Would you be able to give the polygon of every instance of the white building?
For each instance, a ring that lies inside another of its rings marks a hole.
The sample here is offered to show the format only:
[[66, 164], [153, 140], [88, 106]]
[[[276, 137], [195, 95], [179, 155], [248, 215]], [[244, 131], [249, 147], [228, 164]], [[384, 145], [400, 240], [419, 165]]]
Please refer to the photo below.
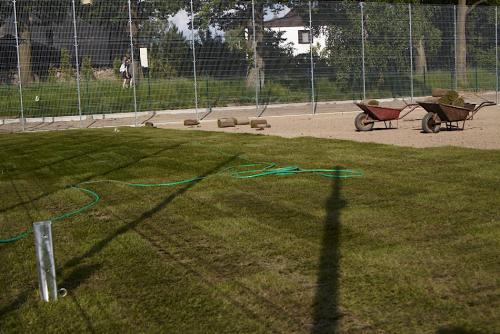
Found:
[[[297, 14], [295, 10], [290, 10], [285, 16], [281, 17], [273, 18], [264, 22], [264, 27], [277, 32], [283, 32], [285, 33], [281, 36], [286, 39], [286, 43], [292, 43], [294, 50], [294, 56], [310, 52], [310, 31], [308, 23], [305, 23], [302, 17]], [[320, 32], [319, 36], [313, 36], [313, 47], [317, 48], [319, 52], [326, 47], [326, 36]]]

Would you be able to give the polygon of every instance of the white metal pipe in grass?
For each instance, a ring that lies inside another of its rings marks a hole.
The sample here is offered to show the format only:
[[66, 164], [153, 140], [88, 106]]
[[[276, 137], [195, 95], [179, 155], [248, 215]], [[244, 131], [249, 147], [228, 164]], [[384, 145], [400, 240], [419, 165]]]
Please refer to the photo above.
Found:
[[48, 302], [57, 300], [57, 288], [55, 264], [53, 247], [53, 243], [51, 227], [51, 221], [43, 221], [33, 223], [33, 232], [35, 240], [35, 248], [39, 282], [40, 296], [43, 301]]

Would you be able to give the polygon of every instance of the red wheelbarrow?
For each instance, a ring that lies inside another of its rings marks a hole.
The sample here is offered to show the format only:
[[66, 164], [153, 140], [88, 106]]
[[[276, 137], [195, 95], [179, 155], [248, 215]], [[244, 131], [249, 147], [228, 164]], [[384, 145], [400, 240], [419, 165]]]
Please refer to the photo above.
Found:
[[[372, 130], [376, 122], [384, 122], [385, 128], [392, 128], [392, 121], [396, 121], [405, 117], [414, 110], [420, 106], [417, 104], [407, 104], [401, 109], [385, 107], [375, 105], [371, 105], [360, 103], [355, 103], [363, 112], [357, 115], [355, 119], [355, 126], [358, 131], [368, 131]], [[402, 111], [408, 108], [408, 111], [401, 115]]]
[[[437, 103], [427, 102], [418, 102], [418, 104], [428, 112], [422, 120], [422, 130], [426, 133], [435, 133], [440, 132], [441, 124], [445, 122], [447, 130], [456, 129], [464, 130], [466, 120], [472, 120], [475, 114], [484, 107], [497, 105], [495, 103], [490, 101], [486, 101], [476, 106], [477, 104], [465, 103], [463, 107]], [[460, 127], [459, 122], [463, 122]]]

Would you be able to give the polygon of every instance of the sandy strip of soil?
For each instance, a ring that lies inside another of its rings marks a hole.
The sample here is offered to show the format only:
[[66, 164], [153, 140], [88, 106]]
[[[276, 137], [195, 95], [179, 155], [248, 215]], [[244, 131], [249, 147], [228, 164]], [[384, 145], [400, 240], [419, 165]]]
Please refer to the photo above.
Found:
[[[151, 113], [147, 115], [142, 115], [137, 118], [137, 125], [142, 126], [146, 122], [150, 122], [158, 127], [165, 128], [210, 131], [220, 131], [232, 133], [248, 133], [280, 136], [289, 138], [306, 136], [324, 138], [341, 139], [413, 147], [456, 146], [483, 149], [500, 149], [500, 105], [481, 109], [472, 120], [466, 122], [464, 131], [447, 131], [443, 124], [442, 131], [436, 134], [426, 134], [421, 132], [421, 119], [427, 113], [421, 109], [416, 110], [402, 120], [392, 123], [393, 129], [385, 129], [383, 123], [376, 123], [374, 130], [367, 132], [359, 132], [354, 129], [354, 117], [361, 111], [351, 102], [321, 102], [316, 109], [317, 115], [312, 115], [311, 104], [303, 103], [265, 106], [258, 110], [254, 107], [240, 107], [218, 108], [211, 111], [200, 109], [198, 116], [202, 121], [199, 127], [183, 127], [183, 120], [197, 118], [193, 111], [184, 111], [180, 110], [173, 113]], [[77, 121], [64, 122], [26, 123], [26, 131], [47, 131], [86, 128], [98, 128], [128, 126], [133, 126], [136, 121], [132, 112], [129, 117], [114, 117], [108, 114], [105, 119], [84, 119], [81, 123]], [[217, 124], [217, 118], [234, 117], [241, 119], [254, 118], [258, 116], [267, 119], [272, 127], [261, 131], [252, 129], [248, 126], [239, 126], [232, 128], [218, 129]], [[0, 134], [22, 131], [19, 123], [13, 123], [0, 125]], [[400, 100], [383, 101], [381, 105], [400, 108], [405, 104]], [[493, 95], [487, 97], [491, 100], [496, 99]], [[480, 100], [472, 102], [480, 103]]]
[[392, 123], [393, 129], [386, 129], [383, 123], [376, 123], [373, 131], [363, 132], [356, 131], [354, 125], [354, 119], [357, 113], [352, 106], [347, 106], [345, 112], [327, 113], [321, 113], [313, 116], [304, 114], [293, 116], [276, 115], [263, 117], [270, 123], [271, 128], [260, 130], [252, 129], [248, 126], [239, 126], [232, 128], [226, 128], [218, 129], [216, 119], [203, 120], [199, 127], [185, 127], [180, 122], [162, 123], [160, 118], [153, 121], [156, 126], [163, 128], [212, 131], [221, 131], [231, 133], [248, 133], [280, 136], [289, 138], [309, 136], [311, 137], [341, 139], [422, 148], [426, 147], [455, 146], [482, 149], [500, 149], [500, 107], [497, 106], [481, 109], [471, 121], [466, 121], [464, 131], [447, 131], [443, 125], [439, 133], [433, 134], [421, 133], [421, 119], [427, 113], [419, 108], [402, 120]]

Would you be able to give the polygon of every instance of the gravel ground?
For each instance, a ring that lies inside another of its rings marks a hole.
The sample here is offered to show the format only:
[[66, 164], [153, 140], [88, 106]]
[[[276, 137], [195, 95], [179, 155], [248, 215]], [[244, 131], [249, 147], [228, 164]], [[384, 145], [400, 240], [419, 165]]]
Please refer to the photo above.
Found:
[[208, 131], [222, 131], [232, 133], [248, 133], [274, 135], [290, 138], [308, 136], [313, 137], [339, 139], [414, 147], [421, 147], [455, 146], [482, 149], [500, 149], [500, 107], [497, 106], [481, 109], [471, 121], [466, 121], [464, 131], [447, 131], [443, 126], [440, 132], [435, 134], [421, 133], [421, 119], [427, 113], [419, 108], [400, 121], [392, 123], [393, 129], [386, 129], [383, 123], [376, 123], [373, 131], [365, 132], [356, 131], [354, 125], [354, 118], [358, 112], [351, 106], [347, 106], [345, 112], [327, 113], [320, 113], [313, 116], [309, 115], [282, 116], [278, 115], [264, 116], [272, 128], [261, 130], [252, 129], [249, 125], [218, 129], [216, 120], [212, 119], [202, 121], [199, 127], [186, 127], [178, 123], [155, 123], [158, 127], [176, 129], [192, 129]]

